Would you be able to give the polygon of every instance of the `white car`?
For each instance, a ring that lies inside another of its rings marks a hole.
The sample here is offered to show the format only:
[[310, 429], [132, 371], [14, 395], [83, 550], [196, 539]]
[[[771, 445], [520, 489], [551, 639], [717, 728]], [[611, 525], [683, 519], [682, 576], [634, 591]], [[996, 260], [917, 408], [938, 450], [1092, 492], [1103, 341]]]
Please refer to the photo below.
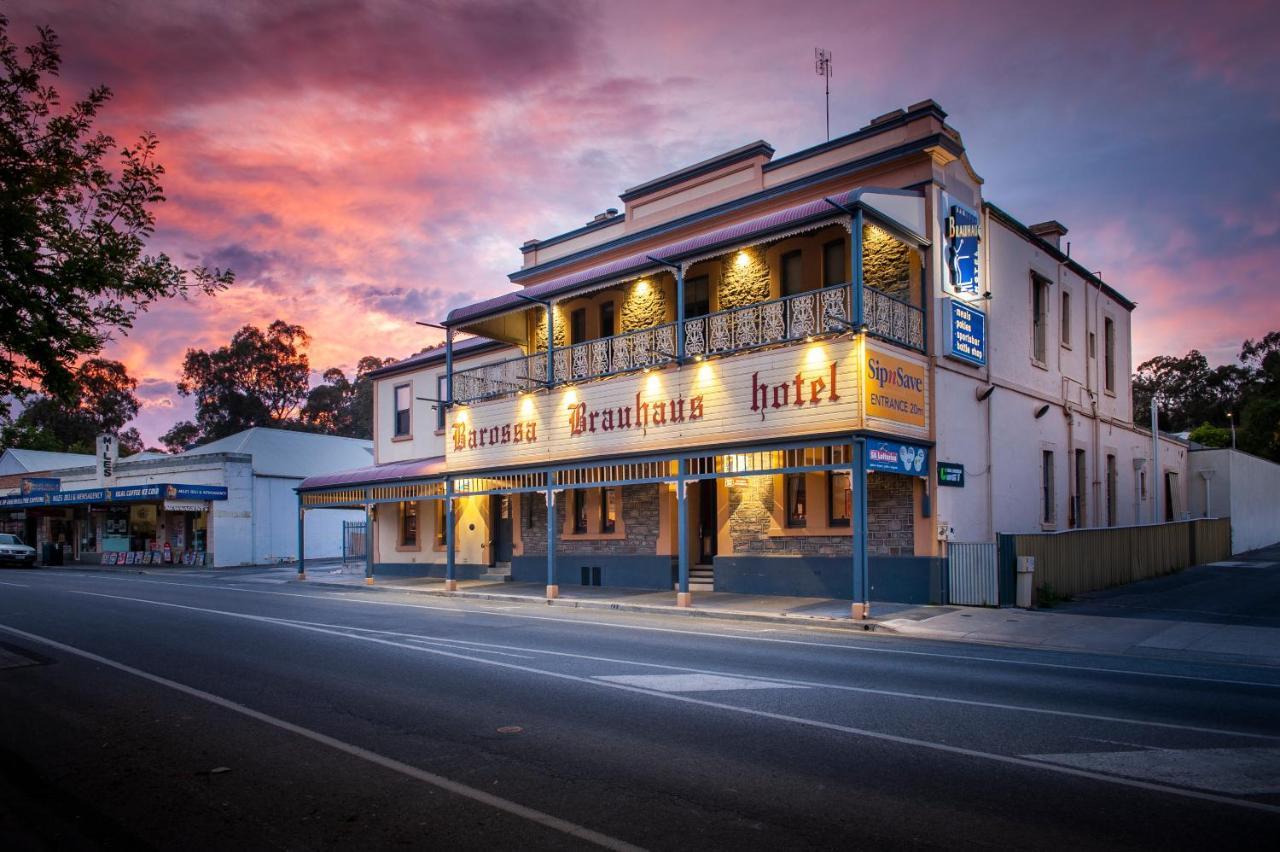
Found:
[[0, 564], [13, 564], [28, 567], [34, 565], [36, 558], [36, 549], [25, 544], [17, 535], [0, 533]]

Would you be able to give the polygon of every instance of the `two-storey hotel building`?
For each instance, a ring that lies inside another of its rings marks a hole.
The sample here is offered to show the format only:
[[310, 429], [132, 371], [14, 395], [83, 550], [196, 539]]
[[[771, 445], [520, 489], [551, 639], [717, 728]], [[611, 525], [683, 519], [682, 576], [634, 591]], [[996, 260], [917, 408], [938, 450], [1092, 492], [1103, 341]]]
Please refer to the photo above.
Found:
[[1116, 525], [1150, 520], [1158, 488], [1170, 518], [1185, 504], [1185, 448], [1134, 428], [1130, 399], [1130, 320], [1135, 304], [1070, 257], [1057, 221], [1027, 227], [983, 198], [981, 180], [939, 104], [927, 101], [881, 116], [854, 133], [781, 158], [762, 140], [627, 189], [621, 203], [574, 231], [525, 243], [512, 292], [456, 309], [443, 319], [444, 345], [375, 373], [375, 466], [304, 482], [300, 514], [329, 507], [364, 507], [373, 530], [367, 576], [388, 572], [439, 576], [450, 590], [462, 579], [490, 576], [545, 584], [548, 598], [569, 583], [668, 589], [687, 607], [700, 590], [844, 598], [864, 617], [870, 600], [939, 601], [949, 541], [991, 541], [996, 533]]

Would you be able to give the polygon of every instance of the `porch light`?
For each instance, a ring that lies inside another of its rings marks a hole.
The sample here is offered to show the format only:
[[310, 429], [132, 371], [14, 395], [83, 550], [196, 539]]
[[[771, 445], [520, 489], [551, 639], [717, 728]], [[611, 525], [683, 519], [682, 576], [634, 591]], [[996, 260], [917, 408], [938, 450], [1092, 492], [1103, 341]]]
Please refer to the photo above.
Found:
[[636, 284], [636, 290], [639, 295], [646, 295], [649, 293], [651, 285], [647, 279], [640, 279]]
[[745, 267], [751, 263], [751, 256], [744, 250], [738, 252], [734, 263], [739, 267]]

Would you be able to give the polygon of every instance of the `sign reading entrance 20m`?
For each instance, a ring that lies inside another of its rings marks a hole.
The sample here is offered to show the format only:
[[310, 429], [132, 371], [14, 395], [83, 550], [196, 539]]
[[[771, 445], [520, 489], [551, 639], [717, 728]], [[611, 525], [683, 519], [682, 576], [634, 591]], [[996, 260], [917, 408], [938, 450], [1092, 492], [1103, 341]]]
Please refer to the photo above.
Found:
[[894, 357], [877, 350], [868, 349], [865, 372], [866, 410], [867, 417], [917, 426], [926, 426], [926, 368], [923, 364]]

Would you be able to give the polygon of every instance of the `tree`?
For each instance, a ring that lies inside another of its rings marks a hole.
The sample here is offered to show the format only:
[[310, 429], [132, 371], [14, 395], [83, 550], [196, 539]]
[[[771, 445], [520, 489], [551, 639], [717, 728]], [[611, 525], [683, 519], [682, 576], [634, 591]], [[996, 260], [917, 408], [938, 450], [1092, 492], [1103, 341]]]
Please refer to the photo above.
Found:
[[248, 324], [236, 332], [228, 345], [211, 351], [188, 349], [184, 359], [182, 377], [177, 386], [180, 395], [196, 397], [196, 420], [200, 441], [210, 441], [256, 426], [286, 426], [298, 405], [307, 397], [310, 369], [308, 359], [303, 349], [310, 339], [303, 327], [276, 320], [264, 331]]
[[68, 400], [42, 395], [31, 398], [20, 414], [0, 432], [0, 441], [4, 446], [67, 452], [94, 453], [97, 435], [107, 433], [119, 435], [121, 451], [140, 451], [143, 443], [136, 429], [123, 430], [124, 425], [135, 417], [141, 406], [135, 392], [138, 382], [131, 377], [121, 362], [93, 357], [74, 368], [71, 379], [74, 390]]
[[1189, 436], [1190, 440], [1206, 447], [1217, 448], [1231, 447], [1231, 432], [1229, 428], [1218, 427], [1206, 422], [1190, 431]]
[[1229, 364], [1211, 369], [1205, 356], [1197, 350], [1192, 350], [1183, 357], [1159, 355], [1139, 365], [1132, 381], [1132, 392], [1135, 419], [1144, 422], [1153, 397], [1157, 401], [1160, 429], [1176, 432], [1190, 429], [1199, 423], [1225, 421], [1225, 414], [1238, 403], [1243, 371], [1239, 366]]
[[109, 101], [112, 91], [101, 85], [66, 107], [48, 78], [58, 76], [61, 64], [60, 45], [52, 29], [39, 28], [37, 41], [20, 53], [8, 35], [8, 19], [0, 14], [0, 318], [0, 414], [8, 414], [10, 398], [24, 399], [35, 392], [68, 403], [76, 397], [77, 362], [99, 353], [114, 331], [127, 333], [138, 313], [156, 301], [197, 291], [211, 294], [231, 284], [235, 276], [228, 270], [178, 267], [165, 254], [143, 254], [155, 226], [154, 207], [165, 200], [160, 182], [165, 169], [156, 160], [158, 141], [153, 134], [144, 134], [135, 145], [119, 147], [113, 138], [92, 128], [99, 111]]
[[373, 356], [364, 356], [357, 364], [354, 382], [350, 381], [340, 368], [331, 368], [323, 374], [324, 383], [311, 389], [300, 412], [300, 419], [304, 425], [322, 433], [368, 439], [372, 438], [373, 382], [369, 372], [396, 361]]
[[177, 454], [189, 449], [196, 444], [200, 436], [200, 429], [196, 424], [190, 421], [180, 421], [158, 439], [169, 453]]

